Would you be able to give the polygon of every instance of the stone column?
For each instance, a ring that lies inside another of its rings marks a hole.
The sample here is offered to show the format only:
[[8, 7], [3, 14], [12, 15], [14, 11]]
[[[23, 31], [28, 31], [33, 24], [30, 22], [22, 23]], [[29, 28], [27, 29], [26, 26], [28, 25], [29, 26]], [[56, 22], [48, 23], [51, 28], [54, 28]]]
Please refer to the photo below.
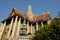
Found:
[[13, 26], [12, 33], [11, 37], [14, 37], [16, 26], [18, 18], [18, 16], [16, 16], [15, 21]]
[[19, 32], [21, 27], [21, 18], [19, 18], [18, 24], [17, 33], [16, 31], [16, 36], [19, 36]]
[[7, 38], [9, 38], [11, 30], [12, 30], [12, 26], [13, 24], [14, 18], [12, 18], [11, 23], [9, 29], [7, 36]]
[[0, 40], [2, 39], [4, 30], [6, 26], [6, 20], [2, 25], [2, 31], [0, 36]]
[[36, 30], [38, 30], [38, 23], [36, 21]]
[[31, 23], [31, 34], [33, 34], [33, 27]]
[[26, 25], [26, 20], [24, 18], [23, 24]]
[[27, 34], [30, 33], [29, 26], [29, 22], [27, 22]]
[[51, 24], [51, 20], [49, 20], [47, 21], [48, 25]]
[[43, 27], [43, 22], [41, 22], [41, 26]]
[[1, 40], [2, 36], [2, 34], [3, 24], [2, 22], [1, 29], [0, 36], [0, 40]]

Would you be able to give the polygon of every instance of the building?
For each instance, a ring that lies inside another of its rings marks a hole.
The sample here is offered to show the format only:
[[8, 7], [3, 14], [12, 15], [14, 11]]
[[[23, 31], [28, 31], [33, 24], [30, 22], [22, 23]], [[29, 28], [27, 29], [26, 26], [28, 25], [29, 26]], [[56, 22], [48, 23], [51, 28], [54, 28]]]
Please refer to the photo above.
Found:
[[13, 8], [11, 13], [10, 14], [6, 19], [2, 21], [2, 24], [0, 30], [1, 28], [0, 33], [0, 40], [21, 40], [26, 39], [24, 40], [29, 40], [33, 34], [34, 34], [37, 29], [38, 31], [40, 27], [43, 27], [43, 25], [50, 24], [51, 22], [51, 18], [49, 12], [46, 13], [41, 15], [34, 15], [32, 12], [31, 6], [29, 4], [28, 9], [28, 10], [26, 14], [21, 13], [20, 11], [16, 10], [16, 8]]

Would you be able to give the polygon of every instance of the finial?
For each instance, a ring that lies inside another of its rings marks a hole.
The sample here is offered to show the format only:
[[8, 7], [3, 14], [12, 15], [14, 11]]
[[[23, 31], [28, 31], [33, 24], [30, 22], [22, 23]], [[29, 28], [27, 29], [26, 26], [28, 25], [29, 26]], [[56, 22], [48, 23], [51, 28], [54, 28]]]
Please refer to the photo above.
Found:
[[28, 9], [28, 14], [32, 14], [31, 4], [30, 6], [29, 4]]
[[31, 5], [30, 5], [27, 7], [31, 9]]
[[15, 7], [12, 9], [17, 9]]
[[50, 14], [50, 11], [48, 11], [47, 14]]
[[13, 6], [13, 11], [16, 10], [15, 6], [14, 8]]

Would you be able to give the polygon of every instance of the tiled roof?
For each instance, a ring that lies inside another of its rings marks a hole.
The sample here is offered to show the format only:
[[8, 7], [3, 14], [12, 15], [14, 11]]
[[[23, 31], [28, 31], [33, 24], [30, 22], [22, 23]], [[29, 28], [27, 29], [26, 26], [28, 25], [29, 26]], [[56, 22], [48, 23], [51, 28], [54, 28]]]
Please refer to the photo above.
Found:
[[[10, 14], [7, 19], [17, 14], [22, 17], [27, 19], [28, 20], [33, 22], [41, 20], [49, 20], [50, 18], [50, 14], [46, 14], [48, 13], [40, 15], [35, 15], [33, 16], [33, 20], [29, 20], [28, 17], [29, 16], [20, 12], [20, 11], [13, 8], [12, 12]], [[3, 19], [3, 21], [4, 21], [4, 20]]]
[[50, 14], [44, 14], [40, 15], [36, 17], [38, 21], [39, 20], [46, 20], [50, 19]]

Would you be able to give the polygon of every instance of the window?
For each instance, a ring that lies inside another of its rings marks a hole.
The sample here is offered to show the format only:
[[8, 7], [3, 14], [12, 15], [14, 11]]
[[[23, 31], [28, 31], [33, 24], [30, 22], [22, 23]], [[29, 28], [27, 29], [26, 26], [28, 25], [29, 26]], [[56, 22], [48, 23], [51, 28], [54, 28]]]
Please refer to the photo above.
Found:
[[26, 25], [23, 25], [21, 29], [21, 34], [24, 35], [26, 34], [27, 30]]

